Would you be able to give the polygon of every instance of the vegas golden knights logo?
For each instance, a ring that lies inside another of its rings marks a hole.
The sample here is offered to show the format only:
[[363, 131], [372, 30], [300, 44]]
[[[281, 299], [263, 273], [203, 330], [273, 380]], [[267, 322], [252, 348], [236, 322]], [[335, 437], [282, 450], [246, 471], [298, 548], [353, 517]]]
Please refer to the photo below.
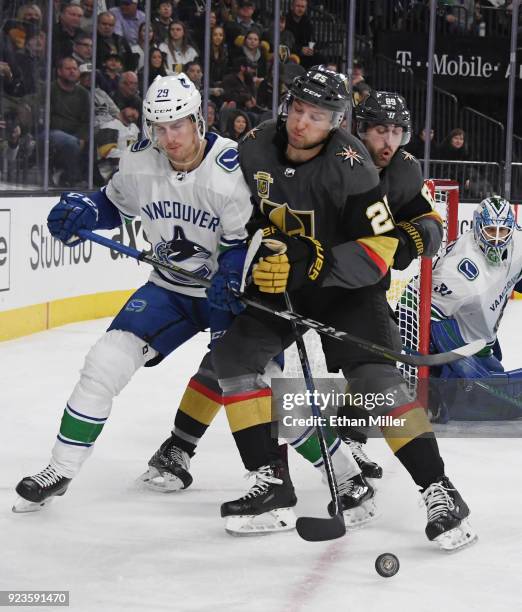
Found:
[[254, 176], [256, 183], [257, 187], [257, 191], [260, 198], [269, 198], [270, 194], [270, 186], [274, 181], [270, 173], [263, 171], [258, 171]]
[[289, 236], [296, 235], [305, 235], [310, 237], [314, 237], [314, 211], [303, 211], [291, 209], [287, 203], [279, 204], [263, 198], [260, 203], [260, 209], [268, 218], [272, 224]]

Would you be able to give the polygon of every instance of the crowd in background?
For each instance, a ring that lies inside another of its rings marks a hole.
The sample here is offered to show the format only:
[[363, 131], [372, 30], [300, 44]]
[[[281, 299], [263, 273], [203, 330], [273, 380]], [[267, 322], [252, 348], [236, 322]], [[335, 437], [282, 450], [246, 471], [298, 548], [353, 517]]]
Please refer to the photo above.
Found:
[[[74, 0], [64, 3], [55, 0], [52, 39], [52, 72], [49, 139], [51, 186], [84, 186], [87, 174], [91, 81], [95, 78], [94, 114], [95, 184], [103, 184], [115, 171], [122, 151], [140, 136], [142, 99], [147, 86], [155, 77], [184, 72], [201, 89], [203, 80], [204, 4], [201, 0], [153, 0], [149, 40], [145, 41], [145, 16], [142, 0], [98, 0], [98, 16], [94, 21], [94, 0]], [[210, 99], [208, 111], [208, 129], [238, 141], [251, 127], [272, 116], [272, 70], [274, 23], [262, 0], [214, 0], [211, 14], [210, 79]], [[47, 1], [4, 0], [0, 37], [0, 171], [3, 180], [15, 181], [20, 168], [38, 167], [42, 160], [46, 79]], [[280, 33], [280, 95], [284, 95], [293, 79], [313, 65], [323, 63], [335, 70], [340, 68], [328, 53], [328, 42], [317, 35], [313, 20], [309, 0], [289, 0], [286, 11], [277, 19]], [[481, 17], [479, 2], [454, 0], [446, 3], [438, 16], [452, 27], [475, 29]], [[431, 158], [469, 160], [465, 133], [455, 128], [439, 146], [433, 141]], [[395, 21], [419, 12], [428, 3], [412, 0], [390, 3], [369, 0], [377, 17], [381, 6], [393, 7]], [[364, 66], [356, 64], [353, 69], [353, 84], [359, 96], [367, 95], [370, 86], [365, 82]], [[421, 132], [408, 147], [411, 152], [422, 158], [424, 137]], [[148, 82], [144, 83], [144, 50], [149, 45]], [[93, 28], [96, 32], [96, 52], [93, 58]]]

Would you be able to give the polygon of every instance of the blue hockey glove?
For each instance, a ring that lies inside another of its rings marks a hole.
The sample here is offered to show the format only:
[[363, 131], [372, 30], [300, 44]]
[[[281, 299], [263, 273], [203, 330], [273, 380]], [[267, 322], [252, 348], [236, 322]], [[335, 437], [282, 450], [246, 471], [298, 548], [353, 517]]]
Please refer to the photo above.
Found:
[[207, 290], [207, 295], [210, 305], [215, 308], [221, 310], [230, 311], [237, 316], [245, 307], [238, 297], [241, 284], [243, 268], [246, 252], [246, 248], [242, 247], [228, 249], [219, 258], [219, 267], [212, 279], [212, 284]]
[[68, 246], [72, 247], [84, 241], [76, 235], [79, 229], [83, 229], [92, 230], [96, 228], [99, 214], [97, 205], [94, 201], [84, 194], [72, 192], [66, 192], [61, 194], [61, 199], [51, 210], [47, 219], [47, 226], [52, 236], [58, 239]]

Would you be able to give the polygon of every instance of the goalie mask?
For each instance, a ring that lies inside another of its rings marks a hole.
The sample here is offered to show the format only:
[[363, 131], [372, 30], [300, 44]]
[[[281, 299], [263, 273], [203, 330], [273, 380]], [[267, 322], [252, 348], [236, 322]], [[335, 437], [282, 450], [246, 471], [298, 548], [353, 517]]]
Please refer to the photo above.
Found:
[[334, 130], [340, 127], [349, 104], [347, 79], [345, 75], [327, 69], [321, 65], [312, 67], [305, 75], [294, 78], [281, 110], [280, 119], [286, 120], [291, 103], [295, 99], [332, 111], [331, 129]]
[[201, 109], [201, 95], [191, 80], [183, 73], [163, 77], [157, 76], [147, 91], [143, 104], [144, 128], [145, 136], [151, 140], [153, 144], [157, 145], [157, 138], [154, 128], [155, 124], [170, 123], [189, 116], [196, 125], [200, 139], [204, 139], [205, 129], [205, 124]]
[[515, 227], [515, 218], [510, 203], [505, 199], [497, 195], [486, 198], [482, 201], [474, 212], [473, 221], [474, 236], [477, 244], [485, 256], [489, 264], [494, 265], [501, 265], [504, 255], [512, 241]]
[[363, 138], [369, 126], [378, 125], [395, 125], [403, 128], [403, 133], [400, 146], [404, 146], [410, 141], [412, 128], [410, 111], [408, 110], [405, 99], [400, 95], [395, 93], [382, 91], [373, 91], [368, 97], [355, 107], [355, 114], [357, 125], [357, 132], [360, 138]]

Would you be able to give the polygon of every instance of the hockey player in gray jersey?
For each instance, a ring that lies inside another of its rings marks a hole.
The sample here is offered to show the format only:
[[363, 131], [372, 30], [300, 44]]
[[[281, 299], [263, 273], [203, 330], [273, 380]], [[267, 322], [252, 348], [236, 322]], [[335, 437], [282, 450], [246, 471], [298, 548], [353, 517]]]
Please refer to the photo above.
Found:
[[435, 352], [449, 350], [461, 342], [468, 342], [484, 337], [489, 343], [479, 354], [431, 371], [431, 375], [444, 379], [445, 383], [432, 385], [430, 406], [438, 422], [445, 422], [451, 418], [467, 420], [491, 420], [522, 417], [522, 369], [505, 372], [500, 361], [501, 355], [497, 341], [497, 333], [507, 302], [514, 288], [522, 289], [522, 230], [516, 226], [514, 215], [509, 202], [500, 196], [492, 196], [483, 200], [474, 213], [473, 227], [448, 246], [443, 254], [435, 260], [433, 267], [432, 287], [431, 342]]

